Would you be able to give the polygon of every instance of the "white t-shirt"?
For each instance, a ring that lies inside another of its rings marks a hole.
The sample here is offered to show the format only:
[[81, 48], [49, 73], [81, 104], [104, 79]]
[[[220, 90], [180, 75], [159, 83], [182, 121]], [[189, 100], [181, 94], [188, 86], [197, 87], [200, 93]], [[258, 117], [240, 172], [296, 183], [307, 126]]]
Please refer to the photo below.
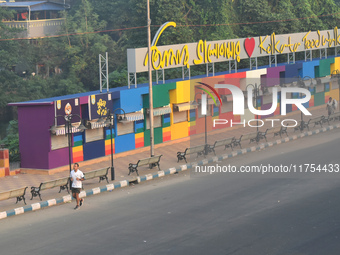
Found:
[[78, 181], [77, 178], [82, 179], [80, 178], [84, 178], [84, 176], [83, 172], [78, 169], [76, 173], [73, 169], [70, 174], [70, 178], [74, 179], [73, 180], [72, 185], [73, 188], [82, 188], [82, 183], [79, 179]]

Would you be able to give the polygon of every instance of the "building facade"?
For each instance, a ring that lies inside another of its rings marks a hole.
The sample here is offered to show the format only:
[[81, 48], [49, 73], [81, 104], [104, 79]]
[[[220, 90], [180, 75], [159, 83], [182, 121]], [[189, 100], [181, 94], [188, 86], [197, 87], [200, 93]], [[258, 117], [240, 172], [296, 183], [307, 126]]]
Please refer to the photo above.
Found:
[[[149, 107], [149, 91], [148, 86], [144, 84], [136, 88], [120, 87], [101, 93], [97, 91], [65, 96], [11, 104], [18, 107], [19, 134], [21, 159], [21, 167], [32, 169], [52, 169], [68, 164], [68, 142], [66, 134], [64, 115], [70, 112], [74, 114], [72, 132], [72, 162], [79, 162], [106, 156], [111, 154], [111, 144], [110, 129], [97, 120], [106, 116], [109, 111], [116, 113], [112, 131], [114, 153], [119, 153], [143, 147], [150, 146]], [[220, 73], [213, 76], [197, 77], [185, 80], [169, 81], [164, 84], [153, 85], [154, 123], [154, 142], [158, 144], [186, 137], [204, 132], [205, 116], [201, 115], [200, 107], [193, 107], [191, 102], [200, 99], [200, 82], [213, 86], [217, 84], [231, 84], [245, 91], [248, 84], [260, 84], [268, 93], [260, 93], [256, 103], [257, 108], [262, 110], [269, 109], [272, 104], [272, 96], [271, 91], [274, 86], [284, 86], [303, 77], [313, 80], [315, 85], [308, 87], [312, 95], [311, 100], [303, 105], [307, 108], [325, 104], [330, 96], [339, 101], [339, 87], [338, 82], [330, 79], [330, 75], [340, 69], [340, 57], [330, 57], [305, 62], [303, 61], [292, 64], [285, 64], [274, 67], [265, 67], [254, 70], [241, 70], [235, 73]], [[213, 119], [226, 119], [238, 122], [256, 118], [247, 108], [244, 115], [233, 115], [233, 99], [228, 89], [217, 89], [218, 93], [222, 99], [222, 105], [215, 105], [213, 100], [208, 100], [207, 123], [208, 131], [224, 128], [228, 138], [228, 125], [213, 127]], [[281, 114], [280, 105], [280, 93], [278, 93], [278, 106], [275, 112], [269, 116], [258, 116], [262, 118], [267, 118]], [[82, 119], [88, 129], [80, 133], [77, 127]], [[287, 113], [298, 110], [295, 106], [287, 105]], [[128, 122], [123, 124], [119, 122], [119, 118], [123, 116], [124, 112]], [[299, 93], [292, 93], [289, 97], [298, 99]], [[58, 129], [50, 131], [55, 124]]]

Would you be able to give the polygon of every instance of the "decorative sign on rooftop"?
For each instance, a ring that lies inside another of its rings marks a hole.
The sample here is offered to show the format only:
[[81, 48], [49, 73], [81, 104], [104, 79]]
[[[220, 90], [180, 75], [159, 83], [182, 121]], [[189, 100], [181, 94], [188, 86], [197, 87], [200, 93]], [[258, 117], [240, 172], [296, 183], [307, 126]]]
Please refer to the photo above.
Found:
[[[176, 68], [184, 66], [188, 68], [195, 65], [229, 61], [238, 61], [253, 57], [258, 57], [299, 52], [303, 51], [335, 47], [340, 45], [340, 37], [337, 26], [333, 30], [313, 31], [298, 33], [278, 35], [274, 33], [270, 35], [248, 38], [213, 41], [209, 41], [201, 40], [196, 43], [181, 44], [161, 46], [154, 45], [151, 49], [152, 52], [151, 57], [152, 66], [153, 70]], [[149, 69], [147, 65], [148, 57], [147, 48], [140, 48], [136, 49], [127, 49], [128, 69], [128, 73], [136, 73], [145, 72]], [[160, 33], [156, 41], [158, 40], [162, 33]]]

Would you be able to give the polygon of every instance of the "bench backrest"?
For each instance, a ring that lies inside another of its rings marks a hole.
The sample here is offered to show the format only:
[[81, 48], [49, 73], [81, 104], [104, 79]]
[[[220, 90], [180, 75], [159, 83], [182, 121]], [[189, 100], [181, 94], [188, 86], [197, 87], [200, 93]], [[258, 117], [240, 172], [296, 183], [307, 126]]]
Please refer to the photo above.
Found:
[[242, 141], [245, 140], [254, 139], [258, 136], [257, 132], [253, 133], [249, 133], [244, 135], [243, 134]]
[[324, 116], [319, 116], [321, 117], [317, 117], [309, 120], [311, 121], [309, 122], [313, 123], [318, 122], [325, 118]]
[[229, 144], [233, 142], [231, 141], [234, 141], [235, 137], [230, 137], [232, 138], [222, 139], [224, 140], [219, 140], [215, 142], [214, 147], [224, 146]]
[[102, 168], [104, 169], [100, 169], [96, 171], [95, 172], [95, 177], [98, 177], [107, 175], [108, 171], [109, 168]]
[[84, 173], [85, 177], [85, 179], [90, 179], [95, 178], [96, 172], [96, 170], [92, 171], [91, 171]]
[[99, 169], [91, 171], [84, 173], [85, 177], [85, 179], [90, 179], [103, 176], [107, 175], [108, 169], [110, 168], [101, 168], [103, 169]]
[[25, 191], [27, 188], [28, 187], [23, 187], [18, 189], [17, 189], [4, 192], [1, 192], [0, 195], [0, 200], [5, 200], [11, 198], [18, 197], [24, 195]]
[[282, 126], [280, 127], [273, 128], [268, 131], [268, 134], [271, 134], [280, 132], [282, 130]]
[[137, 166], [141, 166], [150, 164], [159, 162], [160, 158], [163, 155], [157, 155], [155, 156], [139, 160], [137, 164], [139, 165]]
[[45, 182], [40, 184], [40, 190], [46, 190], [44, 189], [54, 188], [55, 186], [55, 180], [53, 180], [51, 181]]
[[203, 151], [205, 149], [205, 145], [198, 145], [200, 146], [191, 147], [186, 149], [185, 153], [188, 154], [198, 153]]
[[331, 118], [340, 117], [340, 112], [337, 112], [332, 114], [328, 117]]
[[62, 186], [66, 185], [69, 181], [69, 177], [66, 177], [62, 178], [55, 180], [55, 184], [56, 188], [58, 186]]

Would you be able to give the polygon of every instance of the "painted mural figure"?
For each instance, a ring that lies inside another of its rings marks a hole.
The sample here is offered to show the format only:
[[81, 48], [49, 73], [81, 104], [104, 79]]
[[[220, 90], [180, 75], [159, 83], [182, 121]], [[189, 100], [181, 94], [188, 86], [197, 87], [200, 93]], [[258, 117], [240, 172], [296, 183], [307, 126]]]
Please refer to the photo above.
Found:
[[330, 97], [328, 102], [327, 103], [326, 108], [328, 112], [328, 116], [334, 113], [334, 112], [337, 107], [337, 101], [331, 97]]

